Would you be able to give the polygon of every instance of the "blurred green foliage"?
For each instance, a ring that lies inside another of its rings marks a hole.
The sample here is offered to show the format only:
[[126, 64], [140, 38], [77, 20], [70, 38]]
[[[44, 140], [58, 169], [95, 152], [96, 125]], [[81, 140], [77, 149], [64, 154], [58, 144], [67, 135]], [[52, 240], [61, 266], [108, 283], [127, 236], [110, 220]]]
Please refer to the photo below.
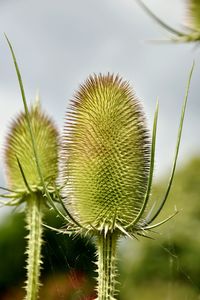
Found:
[[26, 242], [24, 238], [25, 234], [24, 224], [25, 225], [22, 214], [13, 214], [11, 217], [7, 218], [5, 222], [1, 225], [0, 230], [0, 292], [5, 289], [11, 286], [18, 284], [23, 277], [24, 279], [25, 273], [24, 265], [25, 258], [25, 254], [24, 254]]
[[[172, 300], [187, 299], [200, 299], [200, 208], [200, 157], [195, 157], [186, 166], [180, 166], [176, 174], [175, 179], [171, 193], [167, 203], [159, 220], [163, 219], [170, 215], [174, 210], [175, 205], [180, 212], [174, 218], [149, 235], [152, 239], [127, 242], [121, 259], [124, 263], [121, 266], [121, 273], [123, 285], [120, 299], [126, 300], [141, 299], [168, 299]], [[164, 193], [166, 185], [166, 180], [164, 180], [154, 187], [152, 194], [154, 201], [159, 201]]]
[[[45, 229], [44, 236], [44, 244], [42, 252], [43, 259], [42, 272], [42, 280], [43, 282], [48, 278], [60, 276], [61, 280], [58, 284], [59, 286], [63, 280], [62, 276], [68, 276], [65, 282], [73, 280], [69, 278], [74, 278], [75, 282], [81, 280], [85, 274], [89, 277], [94, 277], [93, 269], [94, 271], [95, 251], [92, 243], [87, 239], [76, 237], [70, 237], [67, 235], [59, 234], [49, 229]], [[0, 227], [0, 299], [4, 299], [3, 295], [11, 288], [19, 286], [23, 286], [25, 278], [25, 263], [26, 255], [24, 254], [25, 250], [26, 241], [25, 237], [27, 234], [25, 227], [24, 217], [24, 213], [12, 213]], [[60, 219], [59, 220], [52, 211], [46, 215], [45, 222], [54, 227], [59, 228], [63, 225]], [[16, 295], [7, 299], [18, 299]], [[43, 299], [50, 299], [49, 296]], [[67, 299], [71, 299], [68, 296]]]
[[[186, 165], [180, 166], [177, 172], [171, 193], [160, 220], [171, 214], [174, 210], [175, 205], [180, 212], [171, 220], [149, 235], [152, 239], [139, 238], [139, 240], [123, 240], [120, 244], [120, 280], [122, 284], [120, 300], [148, 299], [161, 300], [159, 299], [178, 300], [182, 299], [195, 300], [200, 299], [200, 200], [200, 157], [195, 157]], [[93, 299], [94, 295], [88, 298], [81, 296], [81, 289], [86, 294], [90, 294], [95, 283], [85, 279], [94, 277], [95, 250], [91, 242], [85, 239], [70, 237], [56, 233], [46, 228], [44, 237], [45, 243], [43, 250], [44, 261], [42, 274], [43, 282], [49, 278], [41, 295], [43, 300], [63, 299], [67, 300], [74, 299]], [[0, 299], [22, 299], [16, 296], [5, 298], [1, 296], [9, 288], [17, 285], [22, 286], [25, 274], [24, 269], [24, 263], [25, 235], [23, 214], [11, 214], [0, 227]], [[155, 186], [152, 194], [153, 200], [159, 202], [165, 190], [166, 179]], [[59, 228], [64, 224], [51, 212], [44, 221], [52, 226]], [[71, 294], [64, 289], [72, 289]], [[59, 297], [58, 286], [61, 292]], [[73, 287], [69, 284], [73, 282]]]

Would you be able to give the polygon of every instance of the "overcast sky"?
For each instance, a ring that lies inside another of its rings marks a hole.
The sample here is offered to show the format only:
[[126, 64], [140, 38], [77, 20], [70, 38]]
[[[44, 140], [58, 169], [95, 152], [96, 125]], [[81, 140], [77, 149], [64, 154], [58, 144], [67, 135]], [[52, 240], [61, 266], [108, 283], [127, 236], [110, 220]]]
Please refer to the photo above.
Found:
[[[53, 116], [57, 125], [61, 129], [66, 108], [76, 89], [91, 73], [118, 73], [129, 81], [144, 104], [149, 124], [151, 127], [157, 96], [159, 97], [160, 107], [158, 130], [156, 160], [156, 171], [157, 177], [169, 171], [174, 151], [181, 107], [184, 95], [189, 70], [195, 58], [196, 66], [192, 81], [184, 128], [180, 154], [179, 165], [188, 160], [191, 154], [199, 154], [200, 146], [200, 140], [197, 136], [200, 129], [200, 95], [200, 63], [199, 59], [200, 49], [191, 45], [170, 44], [166, 43], [158, 44], [147, 42], [153, 39], [165, 39], [171, 35], [158, 26], [133, 0], [5, 0], [0, 0], [0, 109], [1, 184], [6, 185], [5, 179], [3, 175], [3, 148], [6, 132], [11, 121], [18, 111], [22, 109], [22, 104], [15, 72], [9, 51], [3, 33], [7, 34], [14, 47], [21, 71], [28, 100], [33, 101], [37, 89], [39, 89], [43, 108]], [[148, 0], [146, 2], [150, 8], [168, 23], [180, 29], [186, 18], [185, 0]]]

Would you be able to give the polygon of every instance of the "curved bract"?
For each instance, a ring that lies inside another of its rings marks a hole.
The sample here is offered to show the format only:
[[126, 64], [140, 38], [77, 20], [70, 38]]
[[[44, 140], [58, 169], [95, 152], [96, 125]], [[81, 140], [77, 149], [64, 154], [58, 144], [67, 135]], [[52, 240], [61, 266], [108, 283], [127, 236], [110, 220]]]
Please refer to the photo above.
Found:
[[[5, 159], [7, 170], [7, 176], [10, 188], [16, 191], [19, 190], [23, 191], [27, 189], [19, 167], [19, 162], [26, 178], [27, 178], [28, 184], [32, 191], [42, 188], [41, 181], [38, 172], [36, 164], [32, 145], [27, 121], [24, 111], [14, 120], [11, 126], [10, 132], [7, 139], [5, 155]], [[57, 153], [58, 143], [58, 133], [51, 119], [42, 112], [39, 104], [37, 104], [32, 106], [29, 111], [30, 119], [40, 162], [41, 168], [46, 184], [49, 183], [55, 182], [58, 172], [57, 163], [58, 157]]]
[[81, 225], [85, 227], [90, 225], [102, 231], [106, 226], [109, 229], [114, 228], [116, 223], [126, 227], [136, 217], [142, 206], [147, 188], [150, 156], [150, 137], [142, 107], [128, 83], [117, 76], [109, 75], [90, 76], [77, 92], [66, 115], [62, 156], [62, 176], [63, 182], [67, 182], [64, 188], [64, 194], [68, 196], [65, 205], [78, 220]]
[[187, 16], [187, 23], [184, 30], [180, 30], [173, 27], [168, 24], [153, 12], [143, 1], [144, 0], [136, 0], [138, 3], [147, 14], [152, 18], [162, 27], [171, 33], [173, 35], [169, 38], [171, 39], [163, 40], [160, 41], [184, 42], [182, 43], [199, 42], [200, 40], [200, 4], [199, 0], [191, 1], [193, 0], [187, 0], [186, 3], [188, 11]]

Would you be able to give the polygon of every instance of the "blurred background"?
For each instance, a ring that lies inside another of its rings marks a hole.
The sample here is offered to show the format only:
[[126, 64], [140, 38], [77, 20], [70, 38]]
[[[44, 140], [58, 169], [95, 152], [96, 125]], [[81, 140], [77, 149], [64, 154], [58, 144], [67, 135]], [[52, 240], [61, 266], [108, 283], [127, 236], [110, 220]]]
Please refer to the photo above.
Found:
[[[189, 44], [155, 43], [151, 41], [168, 39], [171, 35], [159, 27], [137, 4], [135, 0], [61, 0], [57, 1], [21, 0], [0, 0], [0, 126], [0, 186], [6, 186], [4, 159], [5, 138], [11, 121], [22, 108], [20, 93], [10, 53], [3, 34], [5, 32], [13, 44], [20, 67], [28, 101], [33, 102], [37, 91], [39, 91], [43, 108], [53, 117], [60, 131], [62, 130], [65, 111], [76, 89], [91, 73], [118, 73], [133, 86], [138, 97], [142, 100], [146, 113], [149, 126], [151, 127], [157, 97], [159, 97], [160, 107], [156, 153], [156, 168], [152, 201], [161, 199], [165, 189], [173, 158], [181, 107], [189, 71], [194, 59], [196, 64], [191, 86], [182, 139], [177, 172], [170, 198], [160, 219], [172, 214], [175, 204], [180, 212], [175, 218], [151, 234], [152, 239], [135, 241], [121, 240], [119, 247], [119, 263], [121, 287], [120, 300], [149, 299], [165, 299], [170, 300], [189, 299], [200, 299], [200, 240], [199, 236], [200, 228], [200, 141], [198, 137], [200, 129], [200, 103], [199, 94], [200, 62], [198, 45]], [[51, 300], [94, 299], [94, 270], [95, 250], [90, 240], [70, 239], [45, 230], [44, 264], [42, 273], [43, 283], [40, 298]], [[24, 263], [25, 234], [23, 214], [19, 209], [14, 211], [5, 207], [0, 209], [0, 300], [23, 299]], [[182, 30], [187, 21], [187, 0], [149, 0], [145, 2], [159, 17], [172, 26]], [[47, 222], [58, 227], [63, 224], [52, 214], [47, 214]]]

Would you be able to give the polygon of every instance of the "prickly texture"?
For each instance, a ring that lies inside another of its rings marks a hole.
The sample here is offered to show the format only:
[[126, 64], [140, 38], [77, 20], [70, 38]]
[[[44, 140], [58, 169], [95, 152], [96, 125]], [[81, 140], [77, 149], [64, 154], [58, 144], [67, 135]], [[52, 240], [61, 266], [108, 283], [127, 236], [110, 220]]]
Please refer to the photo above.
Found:
[[[36, 189], [41, 185], [41, 181], [37, 171], [31, 139], [27, 121], [26, 118], [25, 113], [22, 113], [13, 121], [7, 141], [5, 156], [7, 171], [7, 177], [9, 182], [10, 188], [17, 190], [24, 190], [25, 186], [23, 178], [17, 162], [17, 157], [21, 165], [28, 183], [32, 190]], [[46, 183], [54, 182], [57, 176], [57, 158], [58, 134], [51, 119], [42, 112], [39, 104], [31, 107], [29, 113], [34, 136], [37, 149], [42, 172]]]
[[62, 169], [62, 182], [66, 183], [64, 193], [67, 198], [65, 202], [66, 206], [77, 219], [83, 227], [92, 226], [99, 230], [108, 229], [114, 229], [117, 223], [123, 226], [128, 225], [137, 215], [142, 205], [147, 186], [149, 167], [150, 154], [149, 133], [146, 127], [146, 122], [143, 110], [140, 103], [128, 83], [117, 76], [109, 75], [90, 76], [87, 80], [79, 89], [71, 103], [71, 107], [66, 115], [66, 121], [64, 131], [63, 149], [61, 157]]
[[189, 26], [193, 29], [197, 31], [200, 31], [200, 1], [198, 0], [188, 0], [188, 20]]
[[27, 249], [26, 254], [27, 252], [27, 279], [25, 287], [26, 293], [25, 300], [34, 300], [38, 299], [38, 294], [40, 283], [39, 281], [41, 265], [41, 258], [42, 236], [43, 227], [42, 224], [42, 207], [43, 203], [42, 194], [32, 193], [27, 196], [26, 203], [27, 203], [26, 210], [26, 218], [28, 234], [27, 239], [28, 240]]
[[98, 259], [97, 264], [98, 270], [97, 268], [98, 273], [97, 284], [97, 292], [98, 298], [95, 299], [98, 300], [116, 300], [115, 296], [117, 292], [116, 285], [117, 284], [116, 277], [117, 273], [116, 264], [116, 249], [117, 235], [112, 233], [107, 233], [109, 234], [103, 235], [103, 234], [98, 236], [97, 243], [97, 253]]

